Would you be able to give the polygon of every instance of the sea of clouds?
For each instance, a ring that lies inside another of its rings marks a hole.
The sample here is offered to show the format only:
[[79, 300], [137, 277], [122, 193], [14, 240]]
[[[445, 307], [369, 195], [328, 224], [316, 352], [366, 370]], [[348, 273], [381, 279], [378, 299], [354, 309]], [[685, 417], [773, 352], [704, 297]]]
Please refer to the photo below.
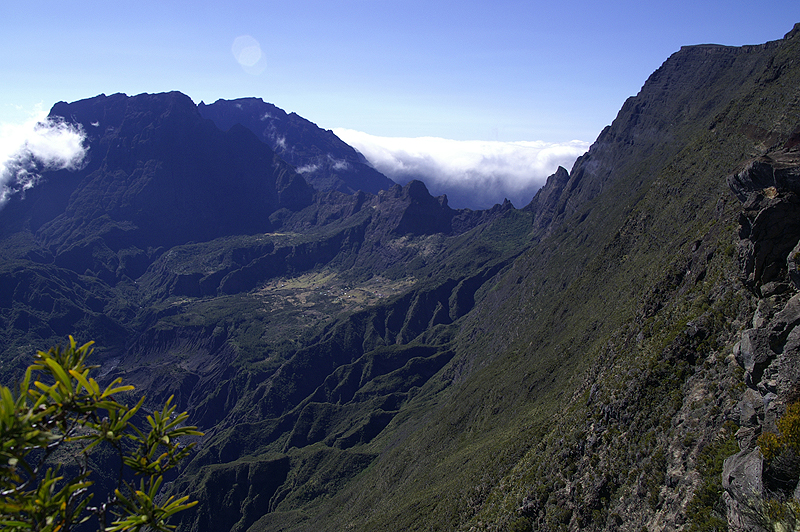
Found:
[[431, 137], [408, 138], [375, 136], [358, 131], [338, 128], [332, 131], [340, 138], [363, 154], [373, 167], [401, 185], [415, 179], [422, 180], [433, 195], [447, 194], [450, 207], [480, 209], [489, 207], [508, 198], [518, 209], [527, 205], [549, 176], [560, 166], [570, 169], [577, 158], [588, 150], [590, 143], [576, 140], [564, 143], [555, 143], [540, 141], [462, 141]]
[[26, 122], [19, 124], [0, 124], [0, 208], [4, 205], [12, 195], [24, 193], [36, 184], [42, 171], [64, 169], [75, 170], [81, 167], [86, 156], [85, 135], [79, 126], [48, 118], [45, 112], [37, 112]]
[[[488, 208], [509, 198], [517, 209], [527, 205], [549, 175], [553, 174], [560, 165], [569, 169], [577, 158], [588, 150], [590, 143], [576, 140], [564, 143], [537, 141], [462, 141], [432, 137], [382, 137], [348, 129], [333, 129], [335, 134], [362, 153], [375, 168], [400, 184], [405, 184], [413, 179], [423, 180], [433, 196], [447, 194], [450, 207], [479, 209]], [[22, 194], [37, 183], [42, 171], [64, 169], [75, 170], [82, 166], [86, 157], [85, 134], [79, 126], [47, 118], [45, 112], [38, 112], [23, 124], [0, 124], [0, 208], [14, 195]]]

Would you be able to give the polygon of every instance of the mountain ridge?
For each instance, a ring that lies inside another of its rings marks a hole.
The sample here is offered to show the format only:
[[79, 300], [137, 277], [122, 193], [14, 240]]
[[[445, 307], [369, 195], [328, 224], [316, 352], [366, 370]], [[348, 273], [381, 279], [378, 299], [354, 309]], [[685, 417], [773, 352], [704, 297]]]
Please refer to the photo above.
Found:
[[[56, 172], [1, 211], [0, 305], [7, 375], [33, 342], [76, 331], [101, 341], [97, 357], [108, 377], [121, 376], [157, 404], [172, 395], [206, 433], [198, 451], [169, 488], [201, 502], [178, 518], [179, 530], [485, 530], [693, 530], [758, 525], [745, 500], [750, 492], [766, 498], [782, 472], [759, 456], [757, 434], [772, 431], [800, 383], [798, 330], [796, 183], [800, 121], [800, 24], [779, 41], [746, 47], [684, 46], [655, 71], [570, 171], [560, 167], [524, 209], [500, 204], [487, 211], [453, 210], [418, 181], [374, 193], [317, 192], [245, 126], [222, 131], [176, 94], [159, 97], [175, 104], [131, 115], [183, 120], [208, 134], [206, 152], [242, 153], [243, 168], [263, 177], [264, 168], [280, 168], [262, 196], [270, 201], [252, 230], [199, 231], [156, 246], [126, 247], [137, 219], [114, 218], [126, 189], [112, 184], [149, 166], [174, 169], [152, 176], [174, 184], [193, 155], [168, 142], [149, 117], [101, 137], [125, 146], [110, 158], [97, 155], [79, 173]], [[87, 198], [54, 198], [93, 178], [111, 185], [99, 206]], [[97, 111], [82, 122], [87, 131], [104, 116]], [[161, 150], [162, 159], [124, 156]], [[291, 191], [289, 202], [280, 204], [281, 186]], [[65, 225], [62, 213], [80, 213]]]
[[294, 113], [287, 113], [279, 108], [256, 98], [242, 98], [233, 100], [218, 100], [211, 104], [198, 103], [198, 110], [203, 117], [212, 120], [221, 130], [226, 131], [236, 124], [240, 124], [254, 132], [259, 139], [270, 147], [281, 157], [294, 166], [313, 187], [322, 191], [335, 190], [351, 194], [359, 190], [375, 194], [394, 185], [393, 181], [374, 169], [361, 154], [342, 141], [331, 130], [322, 130], [314, 124]]

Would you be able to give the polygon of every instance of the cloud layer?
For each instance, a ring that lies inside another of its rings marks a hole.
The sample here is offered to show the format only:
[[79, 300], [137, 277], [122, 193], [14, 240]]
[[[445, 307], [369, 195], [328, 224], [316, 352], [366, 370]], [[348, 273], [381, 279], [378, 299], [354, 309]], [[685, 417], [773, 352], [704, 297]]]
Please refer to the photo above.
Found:
[[518, 208], [525, 206], [549, 176], [560, 166], [570, 168], [576, 159], [588, 150], [590, 142], [574, 141], [562, 144], [537, 141], [502, 142], [498, 141], [460, 141], [431, 137], [409, 138], [380, 137], [349, 129], [333, 129], [336, 135], [362, 153], [375, 168], [402, 185], [413, 179], [423, 180], [433, 195], [447, 194], [451, 207], [487, 208], [508, 198]]
[[80, 168], [86, 154], [84, 143], [85, 135], [80, 127], [60, 121], [47, 118], [45, 113], [40, 113], [24, 124], [0, 124], [0, 208], [13, 194], [22, 193], [34, 186], [39, 179], [41, 171], [64, 169], [74, 170]]

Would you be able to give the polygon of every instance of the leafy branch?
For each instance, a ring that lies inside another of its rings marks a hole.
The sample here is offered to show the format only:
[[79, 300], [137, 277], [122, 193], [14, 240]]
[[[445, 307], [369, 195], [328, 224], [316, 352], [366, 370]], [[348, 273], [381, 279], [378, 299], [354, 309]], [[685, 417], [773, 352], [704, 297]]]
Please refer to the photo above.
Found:
[[[135, 389], [118, 378], [103, 388], [90, 375], [98, 366], [87, 365], [86, 359], [92, 352], [92, 341], [79, 347], [70, 335], [68, 349], [58, 347], [37, 353], [16, 390], [0, 385], [0, 527], [9, 530], [28, 530], [48, 532], [64, 532], [96, 515], [100, 531], [137, 531], [146, 528], [167, 532], [175, 528], [166, 522], [171, 516], [197, 504], [185, 497], [160, 501], [159, 492], [165, 473], [175, 468], [190, 452], [195, 443], [184, 445], [178, 441], [182, 437], [203, 435], [193, 426], [182, 426], [189, 415], [185, 412], [176, 415], [171, 396], [162, 409], [146, 416], [147, 425], [143, 431], [132, 422], [142, 409], [144, 397], [131, 408], [118, 401], [118, 396]], [[88, 454], [100, 445], [110, 446], [120, 459], [116, 490], [101, 504], [92, 505], [94, 495], [91, 491], [93, 474], [88, 465]], [[53, 453], [62, 448], [71, 452], [78, 465], [78, 471], [67, 476], [60, 464], [54, 464]]]

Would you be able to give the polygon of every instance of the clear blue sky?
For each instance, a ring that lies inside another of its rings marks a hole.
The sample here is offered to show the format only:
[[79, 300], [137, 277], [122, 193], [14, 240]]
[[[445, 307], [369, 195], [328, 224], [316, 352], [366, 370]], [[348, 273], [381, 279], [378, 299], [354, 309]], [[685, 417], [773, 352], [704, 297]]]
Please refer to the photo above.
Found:
[[[182, 91], [198, 102], [254, 96], [299, 114], [325, 128], [346, 128], [383, 136], [433, 136], [462, 140], [498, 140], [591, 141], [611, 121], [626, 98], [637, 93], [647, 76], [683, 44], [712, 43], [731, 45], [754, 44], [781, 38], [800, 18], [800, 0], [636, 2], [567, 0], [547, 1], [324, 0], [198, 2], [136, 0], [131, 2], [7, 0], [0, 9], [0, 123], [23, 121], [38, 104], [46, 110], [58, 100], [72, 101], [100, 94]], [[260, 46], [260, 58], [251, 41], [238, 62], [232, 50], [236, 38], [249, 34]]]

